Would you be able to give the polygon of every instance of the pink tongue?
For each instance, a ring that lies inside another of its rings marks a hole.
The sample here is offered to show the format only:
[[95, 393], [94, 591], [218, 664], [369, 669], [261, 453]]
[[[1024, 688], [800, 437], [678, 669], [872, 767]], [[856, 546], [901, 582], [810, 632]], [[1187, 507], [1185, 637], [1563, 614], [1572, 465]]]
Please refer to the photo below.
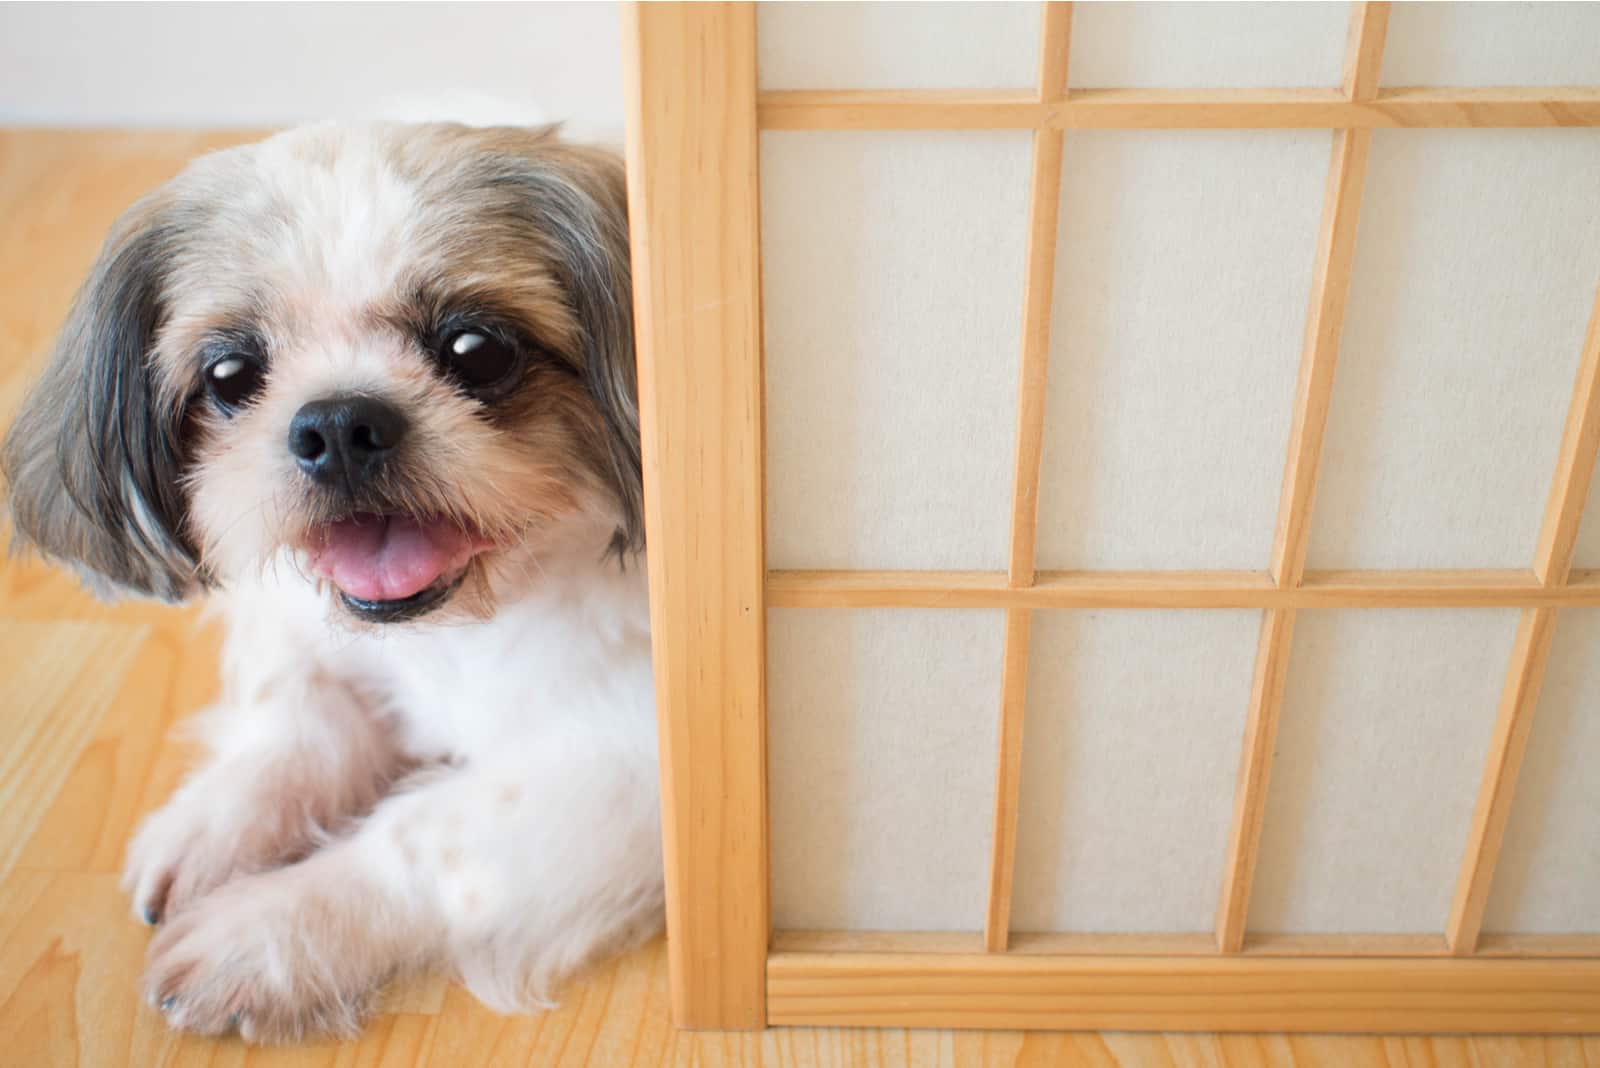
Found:
[[448, 522], [436, 519], [423, 520], [402, 516], [359, 515], [329, 524], [322, 533], [321, 543], [311, 548], [311, 567], [318, 576], [329, 580], [347, 595], [362, 600], [384, 601], [403, 599], [419, 593], [444, 576], [460, 570], [487, 543]]

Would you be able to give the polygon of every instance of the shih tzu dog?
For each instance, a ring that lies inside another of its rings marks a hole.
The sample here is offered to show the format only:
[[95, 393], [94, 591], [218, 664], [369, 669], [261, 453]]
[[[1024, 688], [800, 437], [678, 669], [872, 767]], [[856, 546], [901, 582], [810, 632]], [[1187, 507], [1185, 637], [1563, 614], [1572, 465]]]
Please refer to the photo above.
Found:
[[338, 124], [308, 127], [202, 158], [120, 218], [78, 299], [48, 367], [3, 446], [15, 534], [99, 586], [176, 601], [207, 594], [227, 623], [221, 701], [197, 720], [209, 757], [133, 840], [124, 878], [137, 916], [159, 926], [149, 949], [145, 994], [175, 1028], [271, 1041], [355, 1030], [385, 980], [408, 969], [447, 969], [494, 1009], [539, 1007], [562, 978], [594, 956], [631, 946], [659, 929], [663, 891], [624, 179], [616, 154], [564, 142], [554, 131], [448, 125]]

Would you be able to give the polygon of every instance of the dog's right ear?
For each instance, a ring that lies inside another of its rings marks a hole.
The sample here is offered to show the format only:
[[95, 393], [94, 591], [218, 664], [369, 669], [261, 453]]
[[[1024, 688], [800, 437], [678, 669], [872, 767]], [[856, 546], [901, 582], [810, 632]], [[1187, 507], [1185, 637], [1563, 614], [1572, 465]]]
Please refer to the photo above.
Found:
[[184, 498], [181, 486], [183, 408], [160, 398], [149, 358], [165, 313], [164, 287], [180, 231], [158, 199], [138, 203], [119, 219], [73, 306], [47, 368], [23, 406], [0, 451], [15, 541], [34, 545], [47, 557], [74, 566], [98, 594], [117, 588], [174, 602], [187, 596], [201, 585], [195, 555], [183, 537]]

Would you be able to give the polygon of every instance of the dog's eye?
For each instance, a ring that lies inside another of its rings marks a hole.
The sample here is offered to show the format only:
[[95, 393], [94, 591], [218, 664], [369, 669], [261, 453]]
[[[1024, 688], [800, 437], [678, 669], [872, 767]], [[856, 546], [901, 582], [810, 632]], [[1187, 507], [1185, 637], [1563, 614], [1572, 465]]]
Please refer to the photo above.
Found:
[[444, 366], [469, 389], [483, 389], [494, 386], [509, 377], [517, 363], [517, 350], [511, 345], [487, 331], [468, 328], [451, 333], [440, 348], [439, 357]]
[[215, 402], [225, 411], [231, 411], [248, 402], [261, 386], [263, 375], [261, 365], [253, 358], [243, 354], [231, 353], [210, 364], [205, 373], [207, 388]]

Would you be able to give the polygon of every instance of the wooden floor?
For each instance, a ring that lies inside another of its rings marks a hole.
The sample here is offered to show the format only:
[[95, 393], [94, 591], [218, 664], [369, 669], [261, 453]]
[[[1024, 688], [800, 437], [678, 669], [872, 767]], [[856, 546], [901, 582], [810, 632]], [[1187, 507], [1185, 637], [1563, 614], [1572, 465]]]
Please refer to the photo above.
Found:
[[[775, 1030], [757, 1034], [676, 1033], [668, 1018], [664, 956], [659, 943], [600, 970], [566, 992], [561, 1009], [539, 1017], [505, 1018], [486, 1011], [460, 988], [439, 981], [391, 992], [387, 1011], [358, 1043], [269, 1050], [173, 1036], [134, 993], [148, 931], [132, 919], [116, 881], [124, 844], [135, 822], [173, 790], [185, 758], [172, 730], [213, 693], [217, 637], [190, 612], [145, 605], [101, 605], [84, 596], [70, 579], [33, 561], [0, 561], [0, 1066], [137, 1065], [707, 1065], [1267, 1065], [1600, 1065], [1600, 1039], [1418, 1038], [992, 1034], [945, 1032]], [[25, 385], [109, 223], [125, 205], [200, 151], [241, 139], [224, 135], [0, 133], [0, 426], [8, 425]]]

